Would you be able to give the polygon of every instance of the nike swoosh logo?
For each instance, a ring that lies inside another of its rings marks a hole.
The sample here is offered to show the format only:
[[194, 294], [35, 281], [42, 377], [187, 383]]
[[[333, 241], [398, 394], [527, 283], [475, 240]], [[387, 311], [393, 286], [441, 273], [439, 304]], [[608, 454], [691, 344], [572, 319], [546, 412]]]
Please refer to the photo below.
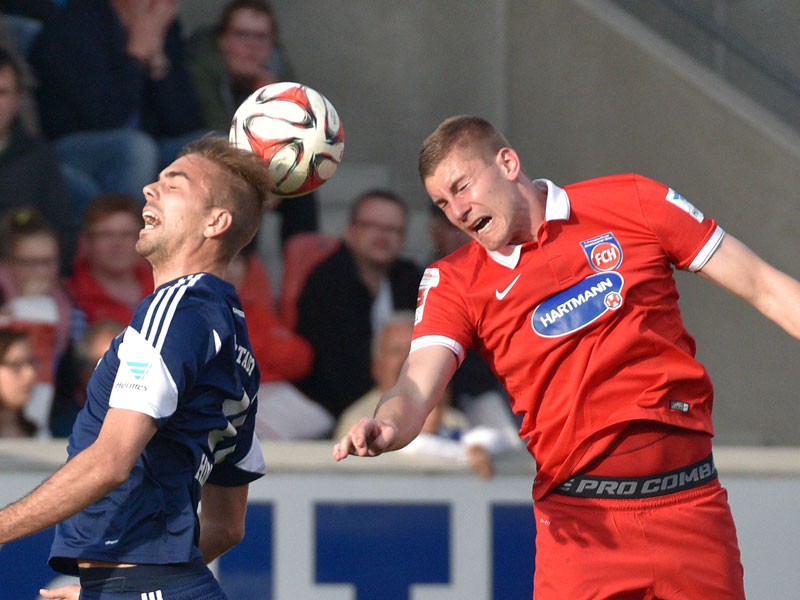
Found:
[[497, 300], [503, 300], [505, 297], [517, 282], [521, 276], [521, 272], [503, 291], [496, 290], [496, 296]]

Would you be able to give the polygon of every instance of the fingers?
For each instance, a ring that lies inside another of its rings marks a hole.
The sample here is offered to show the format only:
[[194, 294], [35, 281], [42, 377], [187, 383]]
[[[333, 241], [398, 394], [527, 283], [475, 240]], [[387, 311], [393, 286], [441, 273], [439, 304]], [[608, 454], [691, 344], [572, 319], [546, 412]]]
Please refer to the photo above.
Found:
[[59, 600], [79, 600], [80, 592], [81, 589], [79, 585], [69, 585], [51, 589], [40, 589], [39, 594], [44, 598]]
[[491, 456], [481, 445], [470, 445], [467, 449], [467, 455], [468, 463], [480, 478], [484, 479], [488, 479], [492, 477], [494, 473], [494, 469]]
[[338, 461], [342, 460], [349, 455], [366, 456], [377, 456], [385, 450], [394, 437], [394, 429], [373, 419], [363, 418], [355, 424], [345, 436], [333, 447], [333, 458]]

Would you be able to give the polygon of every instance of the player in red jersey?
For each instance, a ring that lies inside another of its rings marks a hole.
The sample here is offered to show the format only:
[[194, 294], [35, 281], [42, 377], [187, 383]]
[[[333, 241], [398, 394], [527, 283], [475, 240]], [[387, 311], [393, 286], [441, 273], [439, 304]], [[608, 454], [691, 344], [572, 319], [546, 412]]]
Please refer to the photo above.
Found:
[[474, 241], [428, 268], [421, 282], [412, 349], [396, 385], [382, 397], [373, 419], [362, 419], [334, 446], [333, 457], [372, 456], [404, 446], [415, 437], [470, 345], [477, 348], [505, 384], [515, 412], [524, 416], [520, 431], [538, 465], [533, 491], [537, 527], [534, 596], [537, 600], [598, 598], [685, 599], [744, 599], [738, 544], [725, 490], [720, 486], [711, 454], [713, 386], [703, 366], [695, 360], [695, 343], [682, 324], [672, 267], [693, 271], [746, 300], [796, 338], [800, 335], [800, 283], [771, 267], [669, 187], [637, 175], [606, 177], [560, 188], [548, 180], [530, 180], [523, 172], [518, 155], [490, 123], [473, 116], [449, 118], [424, 142], [420, 156], [420, 175], [433, 202]]

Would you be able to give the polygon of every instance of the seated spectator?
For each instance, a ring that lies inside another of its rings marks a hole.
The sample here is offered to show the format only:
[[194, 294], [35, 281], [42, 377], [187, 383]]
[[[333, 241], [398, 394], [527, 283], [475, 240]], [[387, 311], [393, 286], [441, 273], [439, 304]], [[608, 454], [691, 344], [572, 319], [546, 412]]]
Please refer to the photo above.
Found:
[[0, 438], [17, 437], [32, 437], [36, 431], [36, 425], [24, 416], [23, 411], [30, 398], [36, 378], [36, 364], [26, 332], [5, 327], [0, 327]]
[[[493, 473], [492, 455], [513, 448], [518, 440], [515, 430], [507, 433], [502, 430], [483, 426], [470, 430], [463, 414], [450, 406], [447, 393], [427, 418], [421, 433], [401, 451], [412, 454], [447, 457], [471, 466], [480, 477], [488, 479]], [[354, 424], [363, 417], [371, 417], [382, 395], [394, 385], [409, 353], [414, 324], [414, 313], [410, 311], [399, 311], [388, 319], [373, 340], [371, 363], [372, 373], [376, 386], [345, 410], [339, 418], [333, 435], [333, 439], [341, 439]]]
[[184, 50], [177, 16], [179, 5], [178, 0], [68, 0], [56, 17], [45, 22], [31, 50], [30, 61], [39, 78], [38, 101], [43, 131], [51, 139], [63, 162], [84, 175], [87, 185], [95, 184], [97, 191], [114, 191], [127, 193], [139, 198], [142, 187], [154, 180], [159, 169], [169, 163], [188, 140], [199, 136], [200, 118], [191, 78], [184, 57]]
[[374, 383], [371, 373], [370, 349], [373, 332], [379, 331], [384, 320], [396, 310], [415, 308], [422, 271], [413, 262], [400, 258], [405, 241], [407, 210], [405, 202], [391, 191], [376, 189], [365, 192], [356, 199], [351, 210], [349, 224], [338, 249], [315, 268], [309, 276], [298, 301], [298, 318], [296, 331], [311, 342], [315, 355], [312, 373], [297, 386], [336, 418], [353, 402], [371, 389]]
[[60, 284], [58, 275], [59, 251], [56, 235], [40, 214], [31, 208], [14, 209], [4, 216], [0, 225], [0, 237], [4, 242], [0, 248], [0, 287], [4, 293], [5, 302], [0, 311], [5, 322], [28, 333], [37, 362], [37, 382], [30, 400], [25, 408], [25, 415], [36, 424], [40, 435], [47, 436], [47, 423], [53, 396], [53, 383], [56, 366], [69, 343], [73, 330], [75, 316], [72, 306]]
[[151, 266], [136, 252], [135, 246], [143, 223], [139, 202], [127, 195], [115, 193], [97, 195], [87, 209], [80, 241], [80, 251], [74, 263], [72, 277], [67, 281], [66, 288], [75, 304], [85, 315], [89, 323], [106, 320], [111, 320], [126, 324], [132, 319], [135, 308], [142, 299], [153, 292], [153, 279]]
[[[45, 141], [34, 135], [23, 126], [20, 116], [24, 77], [21, 64], [9, 50], [0, 46], [0, 212], [19, 206], [34, 206], [51, 223], [57, 224], [60, 243], [67, 254], [71, 254], [74, 250], [79, 221], [69, 199], [66, 186], [61, 175], [57, 156]], [[68, 259], [62, 265], [62, 271], [67, 272]]]
[[98, 363], [110, 346], [113, 339], [123, 331], [126, 325], [112, 320], [100, 320], [89, 325], [82, 335], [70, 345], [59, 363], [56, 375], [54, 399], [49, 417], [49, 427], [51, 435], [58, 438], [70, 436], [78, 411], [85, 405], [88, 382]]
[[40, 134], [39, 120], [34, 91], [38, 84], [32, 69], [27, 61], [30, 47], [42, 26], [42, 21], [29, 17], [10, 14], [0, 10], [0, 46], [12, 55], [13, 60], [20, 72], [20, 106], [18, 110], [18, 118], [25, 132], [35, 137]]
[[197, 92], [203, 123], [206, 128], [227, 134], [234, 111], [253, 91], [269, 83], [291, 80], [292, 76], [277, 40], [277, 22], [271, 7], [266, 0], [232, 0], [224, 6], [215, 26], [202, 28], [194, 32], [188, 42], [191, 69]]
[[[232, 117], [238, 107], [253, 91], [271, 82], [292, 80], [293, 76], [278, 38], [278, 24], [271, 6], [266, 0], [231, 0], [224, 6], [215, 26], [197, 29], [188, 42], [191, 70], [198, 98], [204, 128], [216, 131], [227, 136]], [[281, 215], [281, 242], [285, 243], [293, 234], [304, 231], [316, 231], [318, 227], [318, 215], [315, 192], [280, 203], [276, 211]]]
[[307, 439], [320, 437], [328, 432], [332, 425], [332, 420], [325, 410], [305, 396], [290, 383], [300, 379], [309, 373], [313, 359], [313, 351], [309, 342], [294, 332], [280, 320], [275, 311], [268, 275], [251, 242], [229, 265], [225, 278], [236, 287], [246, 316], [250, 341], [261, 375], [261, 381], [256, 426], [256, 433], [263, 439]]

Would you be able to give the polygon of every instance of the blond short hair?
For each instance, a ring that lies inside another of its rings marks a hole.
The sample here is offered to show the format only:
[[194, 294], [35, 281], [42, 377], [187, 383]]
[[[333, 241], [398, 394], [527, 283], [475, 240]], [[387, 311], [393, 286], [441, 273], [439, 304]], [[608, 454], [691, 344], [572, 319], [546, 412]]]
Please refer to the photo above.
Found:
[[423, 143], [419, 157], [419, 173], [423, 182], [435, 171], [438, 166], [450, 153], [456, 147], [467, 156], [472, 158], [477, 157], [488, 163], [493, 159], [501, 148], [509, 147], [509, 143], [504, 136], [497, 131], [491, 123], [480, 117], [468, 115], [457, 115], [449, 118], [442, 122], [436, 129]]
[[180, 156], [194, 155], [206, 159], [219, 167], [218, 174], [209, 174], [208, 181], [209, 194], [208, 205], [221, 207], [229, 211], [233, 218], [233, 223], [223, 239], [231, 257], [252, 240], [261, 221], [262, 213], [265, 208], [273, 208], [278, 200], [268, 192], [271, 187], [267, 165], [261, 158], [251, 152], [231, 146], [226, 138], [207, 136], [185, 145]]

